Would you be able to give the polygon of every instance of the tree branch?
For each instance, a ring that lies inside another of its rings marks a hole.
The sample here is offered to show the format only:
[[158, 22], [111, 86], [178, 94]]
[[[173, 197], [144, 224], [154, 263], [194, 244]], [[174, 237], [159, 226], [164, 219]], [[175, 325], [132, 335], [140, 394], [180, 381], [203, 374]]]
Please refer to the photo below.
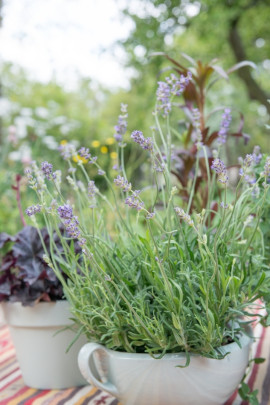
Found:
[[[253, 78], [250, 72], [249, 67], [244, 67], [239, 69], [237, 73], [246, 85], [247, 89], [250, 99], [258, 101], [266, 107], [269, 114], [270, 114], [270, 104], [267, 100], [270, 98], [267, 95]], [[229, 35], [229, 41], [237, 62], [240, 62], [247, 59], [245, 51], [241, 38], [239, 34], [237, 25], [239, 21], [239, 17], [231, 21]]]

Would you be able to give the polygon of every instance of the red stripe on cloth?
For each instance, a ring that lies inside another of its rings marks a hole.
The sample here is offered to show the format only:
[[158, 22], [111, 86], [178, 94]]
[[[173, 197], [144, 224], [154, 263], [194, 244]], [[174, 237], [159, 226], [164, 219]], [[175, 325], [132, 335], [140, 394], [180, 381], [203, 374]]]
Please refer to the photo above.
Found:
[[[255, 382], [259, 367], [259, 364], [254, 364], [251, 374], [251, 375], [248, 381], [248, 385], [251, 391], [253, 390], [253, 387]], [[264, 327], [262, 333], [262, 334], [257, 348], [255, 357], [260, 357], [260, 356], [262, 349], [264, 338], [266, 333], [266, 329]], [[249, 405], [249, 401], [243, 401], [242, 400], [241, 405]]]
[[22, 402], [23, 404], [28, 405], [32, 405], [35, 400], [42, 397], [43, 396], [44, 396], [49, 392], [51, 391], [49, 390], [37, 390], [37, 392], [31, 395], [28, 399], [26, 397]]
[[1, 400], [1, 405], [8, 405], [9, 402], [14, 399], [18, 396], [22, 395], [23, 393], [29, 389], [29, 387], [26, 387], [26, 386], [20, 389], [20, 390], [10, 397], [7, 398], [3, 400]]

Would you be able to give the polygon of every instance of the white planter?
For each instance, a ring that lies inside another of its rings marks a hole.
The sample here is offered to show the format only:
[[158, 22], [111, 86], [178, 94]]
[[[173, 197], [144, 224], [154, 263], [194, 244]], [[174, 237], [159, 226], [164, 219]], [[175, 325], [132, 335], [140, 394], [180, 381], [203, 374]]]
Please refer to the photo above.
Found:
[[62, 331], [60, 330], [73, 324], [70, 319], [69, 305], [67, 301], [58, 301], [56, 302], [40, 302], [32, 307], [26, 306], [22, 306], [21, 303], [12, 303], [6, 302], [2, 303], [3, 312], [10, 331], [25, 384], [31, 387], [41, 389], [62, 389], [75, 386], [85, 385], [86, 381], [82, 377], [78, 368], [77, 359], [79, 350], [87, 340], [80, 338], [71, 348], [67, 354], [65, 351], [75, 336], [75, 332], [69, 329]]
[[183, 368], [176, 367], [185, 364], [186, 358], [185, 354], [167, 354], [161, 359], [155, 360], [147, 354], [136, 354], [112, 351], [99, 344], [91, 343], [86, 344], [80, 351], [78, 359], [80, 370], [88, 382], [103, 390], [117, 397], [123, 405], [219, 405], [224, 403], [236, 389], [244, 374], [249, 358], [249, 352], [252, 339], [244, 335], [240, 338], [242, 349], [234, 342], [221, 348], [223, 353], [229, 353], [223, 360], [210, 359], [196, 355], [191, 355], [190, 366]]

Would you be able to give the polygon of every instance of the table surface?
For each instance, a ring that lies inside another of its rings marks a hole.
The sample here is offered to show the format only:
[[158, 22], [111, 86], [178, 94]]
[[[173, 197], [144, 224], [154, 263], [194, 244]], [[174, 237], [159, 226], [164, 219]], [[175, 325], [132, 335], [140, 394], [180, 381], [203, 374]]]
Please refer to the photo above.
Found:
[[[95, 388], [89, 385], [83, 387], [73, 388], [62, 390], [38, 390], [25, 386], [17, 360], [15, 350], [9, 335], [8, 327], [3, 324], [0, 327], [0, 405], [7, 405], [103, 405], [121, 405], [118, 400], [110, 395]], [[260, 405], [270, 405], [270, 361], [269, 357], [270, 353], [270, 328], [264, 329], [258, 324], [254, 331], [254, 335], [258, 338], [253, 345], [252, 350], [252, 357], [264, 357], [266, 361], [260, 364], [254, 364], [247, 378], [247, 382], [253, 390], [258, 389], [258, 397]], [[241, 400], [236, 392], [226, 403], [226, 405], [248, 405], [247, 402]]]

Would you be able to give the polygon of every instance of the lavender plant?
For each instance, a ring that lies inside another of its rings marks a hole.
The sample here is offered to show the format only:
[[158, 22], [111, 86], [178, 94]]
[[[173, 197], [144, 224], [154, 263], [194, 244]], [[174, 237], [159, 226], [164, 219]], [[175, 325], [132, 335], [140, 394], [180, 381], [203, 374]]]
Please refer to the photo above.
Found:
[[[193, 79], [189, 73], [178, 80], [175, 76], [169, 78], [166, 85], [159, 83], [155, 115], [157, 130], [148, 138], [140, 131], [132, 131], [130, 138], [148, 159], [151, 184], [139, 190], [126, 178], [125, 165], [121, 151], [127, 138], [127, 108], [123, 106], [116, 130], [116, 138], [120, 145], [118, 173], [112, 183], [104, 172], [109, 189], [108, 195], [101, 194], [79, 159], [75, 168], [72, 156], [82, 155], [99, 171], [103, 170], [85, 147], [77, 151], [68, 144], [61, 147], [61, 153], [69, 166], [70, 171], [69, 184], [73, 189], [68, 201], [61, 191], [61, 184], [50, 164], [43, 162], [40, 169], [34, 164], [26, 173], [31, 187], [37, 194], [37, 204], [28, 209], [27, 213], [34, 222], [39, 215], [43, 215], [49, 233], [57, 232], [62, 241], [63, 251], [58, 250], [52, 239], [51, 257], [45, 256], [46, 261], [60, 279], [74, 315], [89, 339], [103, 344], [112, 349], [130, 352], [146, 352], [158, 356], [172, 352], [192, 352], [214, 358], [220, 358], [219, 347], [238, 338], [239, 332], [245, 330], [244, 325], [256, 317], [256, 300], [266, 298], [270, 283], [269, 269], [264, 262], [264, 242], [260, 227], [268, 191], [269, 157], [265, 162], [263, 169], [254, 182], [245, 182], [245, 177], [257, 158], [249, 154], [243, 161], [236, 189], [230, 186], [227, 168], [219, 155], [227, 132], [230, 119], [228, 110], [224, 112], [219, 133], [216, 137], [220, 140], [215, 157], [209, 164], [206, 147], [199, 126], [194, 125], [197, 136], [197, 148], [194, 177], [187, 185], [189, 189], [189, 200], [183, 199], [172, 181], [171, 162], [173, 150], [169, 117], [173, 112], [172, 99], [180, 96]], [[196, 192], [196, 183], [200, 173], [201, 152], [203, 153], [207, 180], [208, 199], [204, 209], [197, 212], [191, 208]], [[82, 248], [82, 254], [75, 254], [69, 245], [72, 239], [77, 239]], [[165, 137], [159, 123], [164, 115], [168, 124]], [[210, 204], [214, 195], [218, 203], [218, 210], [213, 211]], [[78, 172], [84, 176], [85, 186], [78, 185]], [[65, 227], [68, 237], [59, 234], [59, 223]], [[61, 277], [60, 266], [66, 272], [67, 278]], [[193, 111], [195, 122], [199, 112]]]

